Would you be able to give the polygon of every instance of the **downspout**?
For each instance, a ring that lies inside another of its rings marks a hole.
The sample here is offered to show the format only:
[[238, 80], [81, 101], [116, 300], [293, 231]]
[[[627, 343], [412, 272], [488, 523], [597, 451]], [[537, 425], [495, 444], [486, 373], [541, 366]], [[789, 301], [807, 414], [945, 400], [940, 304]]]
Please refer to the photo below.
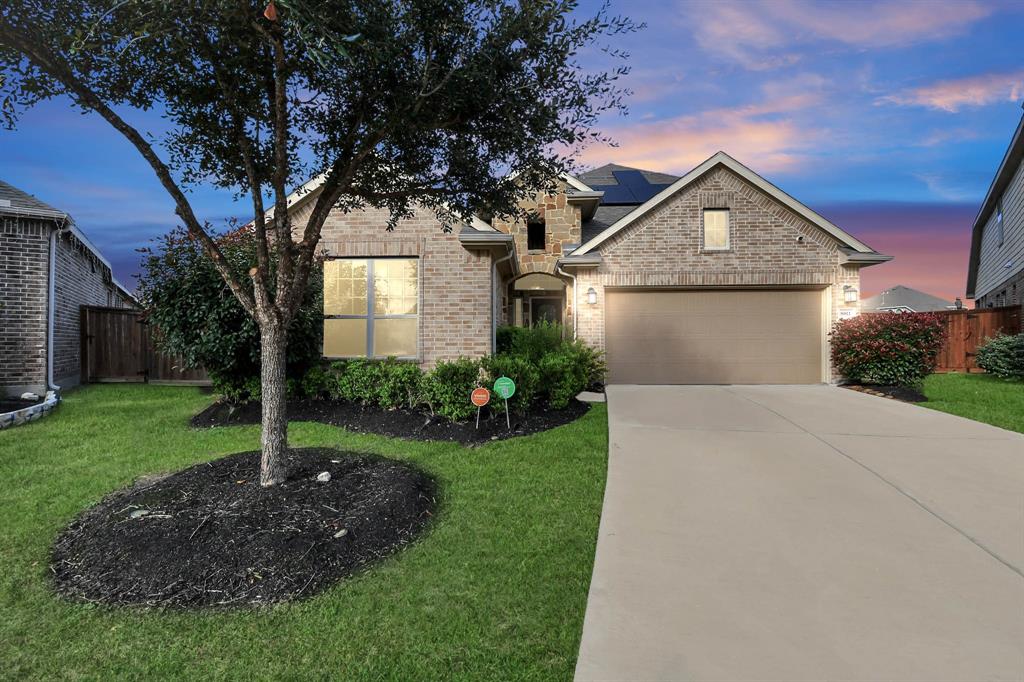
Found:
[[565, 272], [560, 266], [556, 265], [556, 272], [572, 280], [573, 296], [573, 340], [577, 339], [578, 321], [578, 305], [577, 284], [577, 280], [576, 276]]
[[49, 250], [47, 330], [47, 356], [46, 385], [48, 391], [59, 391], [60, 387], [54, 383], [53, 369], [54, 357], [55, 286], [56, 280], [56, 257], [57, 241], [60, 235], [68, 230], [62, 221], [50, 234]]
[[515, 256], [515, 252], [513, 249], [509, 254], [497, 260], [493, 261], [492, 265], [491, 280], [492, 304], [492, 346], [492, 354], [496, 354], [497, 350], [496, 341], [496, 334], [498, 323], [498, 309], [500, 300], [500, 296], [496, 293], [495, 283], [498, 273], [498, 266], [502, 263], [507, 262]]

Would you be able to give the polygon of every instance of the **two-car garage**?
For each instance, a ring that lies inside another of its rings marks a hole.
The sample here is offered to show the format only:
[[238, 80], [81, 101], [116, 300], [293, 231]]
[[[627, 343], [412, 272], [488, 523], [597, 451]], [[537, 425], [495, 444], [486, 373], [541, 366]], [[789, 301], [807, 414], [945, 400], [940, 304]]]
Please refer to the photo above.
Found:
[[605, 340], [610, 383], [633, 384], [796, 384], [819, 383], [824, 380], [825, 316], [827, 304], [821, 287], [784, 289], [697, 289], [683, 290], [627, 289], [606, 289]]

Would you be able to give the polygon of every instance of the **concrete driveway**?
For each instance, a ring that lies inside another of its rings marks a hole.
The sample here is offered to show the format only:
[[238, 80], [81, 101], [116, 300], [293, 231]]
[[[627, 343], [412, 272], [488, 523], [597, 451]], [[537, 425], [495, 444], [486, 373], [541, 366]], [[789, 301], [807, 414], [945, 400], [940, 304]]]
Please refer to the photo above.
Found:
[[1024, 436], [923, 408], [827, 386], [613, 386], [608, 388], [610, 463], [595, 564], [576, 675], [576, 680], [883, 681], [1024, 680]]

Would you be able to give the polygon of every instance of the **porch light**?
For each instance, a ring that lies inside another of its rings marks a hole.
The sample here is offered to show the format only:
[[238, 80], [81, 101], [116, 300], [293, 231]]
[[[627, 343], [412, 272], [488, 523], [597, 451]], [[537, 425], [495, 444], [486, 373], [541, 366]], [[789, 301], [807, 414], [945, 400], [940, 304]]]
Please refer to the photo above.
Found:
[[586, 293], [587, 297], [587, 301], [589, 305], [596, 305], [597, 301], [597, 294], [596, 290], [591, 286]]
[[858, 291], [855, 287], [848, 285], [844, 285], [844, 302], [849, 303], [855, 303], [858, 299]]

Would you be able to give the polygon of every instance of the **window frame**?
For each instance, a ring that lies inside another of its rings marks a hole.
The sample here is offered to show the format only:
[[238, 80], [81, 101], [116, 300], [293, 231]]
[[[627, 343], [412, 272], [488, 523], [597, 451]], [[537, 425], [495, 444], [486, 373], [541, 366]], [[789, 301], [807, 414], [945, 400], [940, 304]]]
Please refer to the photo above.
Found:
[[[541, 252], [546, 251], [547, 245], [547, 237], [546, 222], [543, 217], [538, 216], [527, 219], [526, 226], [527, 252]], [[531, 246], [531, 238], [530, 231], [531, 225], [539, 225], [541, 230], [542, 245], [538, 248]]]
[[997, 247], [1003, 247], [1005, 235], [1004, 226], [1004, 221], [1002, 199], [1000, 198], [997, 202], [995, 217], [995, 221], [997, 241]]
[[[422, 307], [422, 276], [421, 259], [417, 256], [347, 256], [326, 258], [326, 260], [361, 260], [367, 262], [367, 306], [365, 315], [340, 314], [330, 315], [322, 313], [323, 320], [334, 319], [353, 319], [366, 321], [365, 353], [360, 355], [327, 355], [325, 350], [326, 342], [326, 333], [321, 342], [321, 357], [333, 359], [355, 359], [382, 360], [392, 357], [399, 360], [419, 361], [421, 356], [421, 330], [419, 318]], [[416, 262], [416, 314], [375, 314], [375, 262], [384, 260], [408, 260]], [[369, 354], [374, 349], [375, 335], [375, 323], [377, 319], [416, 319], [415, 350], [414, 355], [389, 356]]]
[[[731, 210], [727, 207], [707, 207], [702, 209], [701, 240], [702, 251], [719, 252], [731, 251]], [[709, 246], [707, 238], [707, 216], [709, 212], [716, 213], [721, 213], [725, 215], [725, 246]]]

